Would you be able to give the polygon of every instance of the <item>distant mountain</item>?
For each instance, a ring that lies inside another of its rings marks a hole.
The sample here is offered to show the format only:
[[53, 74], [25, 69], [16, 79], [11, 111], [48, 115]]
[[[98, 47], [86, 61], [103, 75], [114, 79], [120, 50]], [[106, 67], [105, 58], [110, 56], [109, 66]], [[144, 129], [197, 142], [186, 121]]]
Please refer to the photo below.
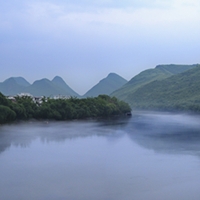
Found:
[[11, 78], [6, 79], [4, 82], [0, 83], [0, 92], [1, 92], [5, 95], [14, 95], [19, 93], [23, 90], [24, 90], [25, 87], [18, 84], [15, 78], [11, 77]]
[[127, 80], [126, 80], [120, 76], [114, 73], [110, 73], [107, 77], [103, 79], [97, 84], [88, 91], [84, 96], [85, 97], [95, 97], [101, 94], [105, 94], [109, 95], [110, 94], [114, 91], [121, 87], [126, 83], [127, 83]]
[[197, 66], [192, 69], [186, 71], [172, 76], [163, 80], [157, 80], [145, 85], [141, 87], [133, 93], [129, 94], [126, 100], [130, 103], [133, 108], [142, 109], [159, 109], [174, 110], [172, 109], [181, 110], [189, 110], [200, 111], [200, 65], [194, 65]]
[[27, 88], [26, 88], [25, 92], [32, 94], [34, 96], [50, 96], [57, 95], [62, 93], [61, 90], [62, 89], [57, 88], [50, 80], [46, 79], [43, 79], [35, 81], [32, 85]]
[[173, 64], [169, 65], [159, 65], [154, 68], [155, 69], [150, 69], [143, 71], [134, 77], [127, 83], [122, 87], [112, 93], [111, 96], [115, 96], [120, 99], [130, 103], [129, 100], [128, 96], [132, 94], [139, 88], [147, 84], [156, 80], [162, 80], [167, 78], [173, 75], [178, 74], [193, 68], [197, 66], [198, 65], [176, 65]]
[[56, 95], [73, 96], [80, 96], [70, 88], [64, 81], [61, 77], [56, 76], [52, 81], [51, 81], [47, 79], [43, 79], [35, 81], [32, 85], [22, 77], [12, 77], [8, 79], [1, 83], [0, 84], [0, 92], [1, 92], [5, 95], [16, 95], [20, 93], [29, 93], [33, 95], [34, 96], [52, 96]]
[[27, 80], [22, 77], [13, 77], [15, 81], [16, 81], [18, 85], [26, 87], [31, 85]]
[[79, 94], [77, 93], [69, 87], [61, 77], [57, 76], [52, 80], [52, 83], [63, 90], [63, 92], [64, 92], [68, 95], [73, 96], [77, 96], [78, 98]]

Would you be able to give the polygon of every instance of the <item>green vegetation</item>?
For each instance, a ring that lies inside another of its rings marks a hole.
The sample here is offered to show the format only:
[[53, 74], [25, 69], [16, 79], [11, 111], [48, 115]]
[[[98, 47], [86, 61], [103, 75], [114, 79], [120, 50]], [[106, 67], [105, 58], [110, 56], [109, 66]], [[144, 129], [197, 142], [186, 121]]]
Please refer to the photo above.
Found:
[[4, 123], [12, 121], [16, 118], [16, 114], [9, 106], [12, 104], [9, 102], [10, 101], [6, 99], [5, 96], [3, 96], [0, 92], [0, 123]]
[[0, 123], [4, 123], [12, 121], [16, 118], [16, 116], [15, 112], [8, 107], [6, 106], [0, 105], [0, 114], [1, 112], [0, 117]]
[[33, 118], [38, 119], [66, 120], [75, 119], [80, 119], [102, 117], [108, 117], [116, 115], [122, 115], [127, 113], [131, 111], [130, 107], [126, 102], [120, 101], [114, 97], [110, 97], [106, 95], [99, 95], [98, 97], [92, 98], [79, 99], [75, 97], [67, 99], [56, 99], [44, 98], [42, 99], [43, 103], [39, 104], [35, 103], [31, 97], [27, 96], [20, 97], [16, 97], [16, 102], [12, 102], [5, 97], [5, 96], [0, 93], [0, 123], [10, 122], [17, 119], [21, 119], [25, 120]]
[[127, 102], [129, 102], [132, 108], [137, 109], [165, 110], [169, 110], [188, 111], [200, 112], [200, 65], [196, 65], [194, 68], [179, 74], [177, 74], [163, 80], [157, 80], [138, 88], [135, 92], [131, 93], [127, 96]]
[[132, 99], [130, 97], [131, 94], [134, 95], [134, 94], [139, 88], [144, 86], [145, 85], [157, 80], [163, 80], [176, 74], [178, 74], [193, 68], [197, 66], [198, 65], [176, 65], [170, 64], [172, 65], [159, 65], [155, 67], [157, 68], [145, 70], [134, 77], [127, 83], [124, 86], [117, 90], [112, 93], [111, 96], [114, 96], [129, 103], [132, 103]]

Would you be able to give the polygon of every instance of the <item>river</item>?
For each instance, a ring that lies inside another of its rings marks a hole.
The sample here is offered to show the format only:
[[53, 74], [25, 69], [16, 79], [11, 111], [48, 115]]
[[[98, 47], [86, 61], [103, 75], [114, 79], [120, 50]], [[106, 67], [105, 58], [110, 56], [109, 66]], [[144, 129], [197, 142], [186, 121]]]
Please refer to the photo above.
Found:
[[181, 114], [142, 112], [135, 112], [132, 117], [98, 120], [69, 121], [65, 122], [41, 121], [18, 122], [13, 124], [0, 126], [0, 199], [5, 200], [175, 200], [179, 199], [184, 200], [200, 200], [200, 194], [199, 186], [200, 182], [200, 116]]

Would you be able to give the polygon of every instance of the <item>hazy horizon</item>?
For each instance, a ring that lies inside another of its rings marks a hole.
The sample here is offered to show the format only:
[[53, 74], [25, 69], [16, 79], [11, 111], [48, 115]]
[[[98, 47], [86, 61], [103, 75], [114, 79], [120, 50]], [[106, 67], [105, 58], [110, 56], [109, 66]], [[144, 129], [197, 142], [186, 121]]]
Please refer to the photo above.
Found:
[[[87, 89], [86, 87], [86, 91], [83, 91], [83, 93], [80, 93], [75, 90], [74, 89], [66, 80], [64, 80], [62, 76], [58, 75], [56, 75], [51, 78], [44, 77], [39, 79], [36, 79], [31, 82], [25, 77], [19, 76], [13, 76], [9, 77], [2, 81], [0, 79], [0, 83], [5, 81], [6, 80], [10, 78], [17, 78], [21, 77], [23, 78], [31, 84], [32, 84], [36, 81], [44, 79], [47, 79], [51, 81], [57, 76], [62, 78], [68, 86], [80, 95], [84, 95], [97, 84], [102, 80], [106, 78], [109, 74], [114, 73], [116, 74], [115, 72], [110, 72], [110, 73], [98, 80], [96, 80], [96, 83], [89, 88]], [[116, 75], [118, 75], [127, 80], [128, 81], [130, 81], [130, 79], [127, 79], [123, 77], [119, 74]], [[136, 73], [135, 75], [130, 78], [132, 78], [136, 75], [137, 75]], [[199, 63], [195, 63], [193, 64], [197, 64]], [[155, 67], [158, 66], [157, 64]], [[140, 72], [137, 73], [139, 74]], [[193, 65], [192, 63], [191, 65]], [[82, 84], [84, 84], [83, 82]]]
[[1, 40], [0, 53], [1, 57], [0, 62], [2, 69], [0, 76], [0, 83], [10, 77], [16, 77], [21, 76], [31, 83], [36, 80], [47, 78], [51, 80], [57, 75], [63, 78], [68, 85], [78, 93], [82, 95], [110, 73], [113, 72], [128, 80], [140, 72], [146, 69], [153, 68], [157, 65], [162, 64], [194, 64], [199, 63], [200, 34], [200, 2], [197, 0], [154, 0], [150, 1], [126, 0], [122, 2], [118, 0], [91, 1], [51, 0], [21, 0], [20, 2], [15, 0], [1, 1], [0, 14], [0, 32]]

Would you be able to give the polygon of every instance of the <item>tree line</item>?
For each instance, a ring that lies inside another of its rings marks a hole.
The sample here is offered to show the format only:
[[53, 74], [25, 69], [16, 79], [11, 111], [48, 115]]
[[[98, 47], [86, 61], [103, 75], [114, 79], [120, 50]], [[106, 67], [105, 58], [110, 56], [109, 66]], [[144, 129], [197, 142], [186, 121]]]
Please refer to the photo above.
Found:
[[11, 122], [15, 120], [26, 120], [34, 118], [35, 119], [42, 119], [63, 120], [80, 119], [102, 117], [107, 117], [117, 115], [122, 115], [131, 112], [131, 108], [126, 102], [120, 101], [115, 97], [111, 97], [107, 95], [99, 95], [98, 97], [90, 98], [79, 99], [75, 97], [72, 97], [68, 99], [60, 99], [42, 98], [42, 102], [43, 103], [39, 104], [33, 101], [32, 97], [28, 96], [21, 96], [23, 97], [17, 96], [15, 98], [15, 103], [5, 97], [1, 92], [0, 94], [0, 124], [4, 123]]

